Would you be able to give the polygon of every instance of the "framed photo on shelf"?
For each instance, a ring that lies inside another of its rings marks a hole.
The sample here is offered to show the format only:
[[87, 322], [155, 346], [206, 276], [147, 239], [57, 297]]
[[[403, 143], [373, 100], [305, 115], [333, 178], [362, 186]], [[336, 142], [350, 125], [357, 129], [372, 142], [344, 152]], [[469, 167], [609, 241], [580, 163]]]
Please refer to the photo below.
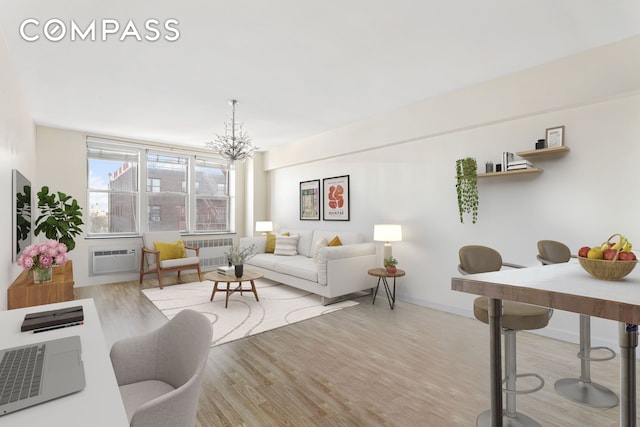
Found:
[[300, 182], [299, 192], [300, 210], [300, 220], [320, 220], [320, 180], [313, 180]]
[[546, 137], [547, 147], [550, 148], [555, 147], [559, 147], [564, 145], [564, 126], [555, 127], [546, 129]]
[[349, 221], [350, 208], [349, 193], [349, 175], [335, 177], [323, 179], [323, 219], [326, 221]]

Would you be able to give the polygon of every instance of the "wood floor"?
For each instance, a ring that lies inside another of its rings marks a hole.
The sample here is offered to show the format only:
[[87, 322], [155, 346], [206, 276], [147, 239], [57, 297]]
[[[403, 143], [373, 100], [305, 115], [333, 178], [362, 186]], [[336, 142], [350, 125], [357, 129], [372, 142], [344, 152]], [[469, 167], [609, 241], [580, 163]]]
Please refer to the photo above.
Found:
[[[403, 426], [474, 426], [477, 415], [488, 408], [488, 326], [478, 321], [401, 302], [391, 311], [384, 295], [379, 295], [374, 306], [369, 296], [359, 298], [357, 306], [211, 348], [207, 369], [199, 404], [197, 426]], [[518, 370], [542, 374], [546, 381], [544, 388], [537, 393], [518, 396], [518, 410], [534, 418], [544, 426], [616, 426], [619, 422], [619, 406], [609, 409], [593, 409], [570, 402], [556, 394], [553, 384], [557, 379], [581, 374], [576, 345], [525, 333], [518, 333]], [[109, 346], [116, 340], [148, 331], [166, 322], [165, 318], [143, 295], [137, 282], [75, 288], [76, 298], [94, 297]], [[591, 379], [619, 393], [619, 357], [611, 361], [592, 363]], [[156, 287], [156, 280], [146, 279], [142, 287]], [[184, 282], [197, 280], [197, 276], [183, 275]], [[167, 278], [165, 286], [176, 282], [174, 278]]]

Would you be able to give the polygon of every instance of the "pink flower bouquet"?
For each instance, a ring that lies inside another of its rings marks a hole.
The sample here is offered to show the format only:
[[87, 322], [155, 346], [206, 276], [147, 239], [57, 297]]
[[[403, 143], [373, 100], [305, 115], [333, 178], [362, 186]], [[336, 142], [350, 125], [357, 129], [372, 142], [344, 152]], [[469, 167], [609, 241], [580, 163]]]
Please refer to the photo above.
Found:
[[55, 266], [63, 266], [67, 261], [67, 248], [65, 244], [53, 240], [49, 240], [44, 242], [28, 246], [24, 251], [17, 261], [17, 264], [26, 270], [45, 269]]

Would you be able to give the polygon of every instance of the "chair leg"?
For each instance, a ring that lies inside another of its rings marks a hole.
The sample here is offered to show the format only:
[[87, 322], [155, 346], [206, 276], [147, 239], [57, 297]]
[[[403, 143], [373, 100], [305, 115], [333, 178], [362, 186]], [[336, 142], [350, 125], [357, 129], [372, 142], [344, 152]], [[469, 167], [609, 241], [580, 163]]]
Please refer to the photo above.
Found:
[[202, 277], [200, 265], [201, 264], [197, 264], [197, 270], [199, 278], [200, 283], [202, 281]]
[[141, 258], [140, 267], [140, 274], [139, 283], [142, 284], [144, 274], [145, 274], [144, 270], [144, 266], [145, 256], [144, 251], [141, 255], [140, 260]]
[[160, 271], [157, 271], [157, 276], [160, 290], [161, 289], [163, 289], [163, 285]]

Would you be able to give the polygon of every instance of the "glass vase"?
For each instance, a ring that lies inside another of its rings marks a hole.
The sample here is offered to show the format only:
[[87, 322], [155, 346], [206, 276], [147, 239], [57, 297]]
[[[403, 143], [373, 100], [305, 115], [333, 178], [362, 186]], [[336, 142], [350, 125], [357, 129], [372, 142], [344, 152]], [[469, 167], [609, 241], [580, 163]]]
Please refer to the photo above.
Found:
[[48, 267], [50, 268], [35, 268], [33, 271], [33, 277], [34, 283], [44, 283], [51, 282], [53, 277], [53, 271], [52, 267]]

